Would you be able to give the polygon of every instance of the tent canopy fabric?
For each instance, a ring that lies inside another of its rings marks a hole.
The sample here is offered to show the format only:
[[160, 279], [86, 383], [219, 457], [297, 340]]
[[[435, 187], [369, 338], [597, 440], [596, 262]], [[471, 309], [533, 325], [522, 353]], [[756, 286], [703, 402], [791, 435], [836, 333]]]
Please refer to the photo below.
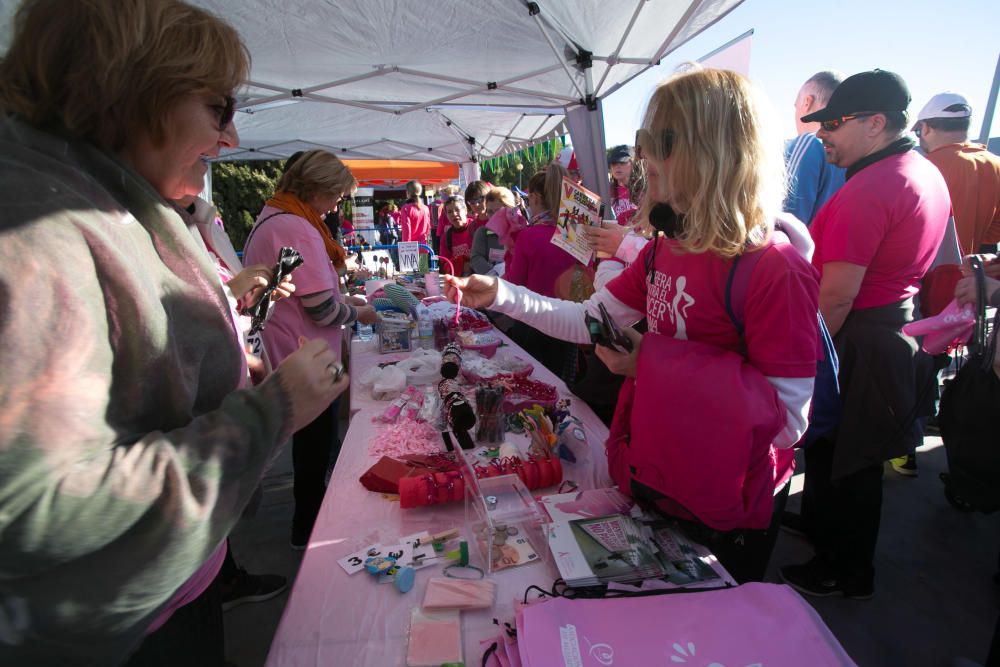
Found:
[[[599, 145], [583, 151], [592, 157], [603, 154], [603, 123], [596, 103], [737, 7], [743, 0], [537, 0], [477, 0], [426, 2], [411, 0], [189, 0], [225, 19], [240, 32], [253, 57], [250, 81], [238, 94], [237, 126], [242, 146], [224, 152], [220, 159], [273, 159], [286, 157], [299, 150], [324, 147], [348, 159], [403, 159], [474, 163], [480, 159], [505, 154], [568, 132], [564, 114], [582, 106], [587, 110], [585, 138], [572, 137], [575, 147], [600, 135]], [[6, 50], [17, 0], [0, 0], [0, 49]], [[581, 170], [603, 172], [606, 165], [593, 163]]]
[[403, 185], [410, 180], [420, 181], [423, 185], [446, 183], [457, 180], [459, 176], [459, 164], [452, 162], [441, 162], [406, 160], [343, 160], [361, 186], [378, 185], [395, 187]]

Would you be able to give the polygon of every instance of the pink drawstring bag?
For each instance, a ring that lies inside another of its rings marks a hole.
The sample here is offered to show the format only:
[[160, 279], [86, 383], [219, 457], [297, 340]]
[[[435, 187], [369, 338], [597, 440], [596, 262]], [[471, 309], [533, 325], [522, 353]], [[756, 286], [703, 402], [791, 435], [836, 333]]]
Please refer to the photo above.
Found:
[[971, 335], [976, 322], [976, 318], [973, 305], [967, 304], [961, 308], [954, 298], [939, 314], [903, 325], [902, 332], [913, 337], [923, 336], [922, 349], [929, 354], [936, 355], [947, 351], [956, 345], [965, 343]]
[[487, 229], [497, 234], [502, 245], [508, 249], [512, 248], [519, 232], [527, 226], [528, 222], [523, 216], [517, 208], [509, 208], [505, 207], [498, 210], [489, 220], [486, 225]]

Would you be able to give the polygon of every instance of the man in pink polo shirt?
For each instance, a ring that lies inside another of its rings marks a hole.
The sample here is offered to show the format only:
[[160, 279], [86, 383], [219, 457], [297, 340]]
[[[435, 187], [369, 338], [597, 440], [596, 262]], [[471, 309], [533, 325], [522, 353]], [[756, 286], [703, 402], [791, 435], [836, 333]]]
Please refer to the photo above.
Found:
[[875, 590], [873, 561], [880, 521], [883, 461], [912, 452], [923, 436], [917, 422], [932, 374], [918, 362], [916, 341], [900, 329], [915, 317], [913, 299], [942, 242], [951, 208], [947, 187], [936, 167], [912, 150], [915, 142], [906, 135], [909, 93], [904, 81], [894, 73], [875, 69], [846, 78], [834, 91], [826, 107], [800, 120], [820, 123], [819, 137], [829, 162], [846, 169], [846, 184], [819, 210], [809, 229], [816, 246], [812, 263], [821, 272], [819, 305], [839, 354], [843, 416], [837, 431], [807, 447], [802, 521], [816, 548], [817, 556], [808, 563], [781, 568], [782, 579], [802, 593], [820, 596], [840, 594], [851, 598], [869, 599]]

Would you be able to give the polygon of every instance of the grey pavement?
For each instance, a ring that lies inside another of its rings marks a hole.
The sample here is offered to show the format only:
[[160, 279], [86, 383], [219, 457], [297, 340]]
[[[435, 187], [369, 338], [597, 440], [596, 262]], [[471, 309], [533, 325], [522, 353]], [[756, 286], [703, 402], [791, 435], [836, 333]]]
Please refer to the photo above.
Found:
[[[872, 601], [856, 601], [835, 597], [809, 600], [853, 659], [863, 667], [950, 667], [952, 659], [958, 656], [984, 661], [1000, 606], [1000, 588], [993, 583], [1000, 546], [1000, 515], [963, 514], [952, 508], [944, 498], [938, 474], [946, 469], [945, 453], [939, 438], [928, 437], [918, 454], [919, 478], [903, 478], [887, 468], [884, 485], [884, 503], [876, 566], [876, 595]], [[292, 507], [290, 450], [285, 453], [265, 479], [262, 505], [254, 517], [241, 521], [231, 538], [237, 561], [251, 572], [281, 574], [293, 581], [302, 553], [291, 551], [288, 544]], [[226, 649], [228, 660], [240, 667], [262, 666], [288, 596], [284, 594], [264, 603], [245, 604], [226, 613]], [[772, 560], [768, 580], [778, 582], [777, 567], [806, 560], [812, 555], [808, 543], [782, 531]], [[798, 508], [802, 477], [798, 474], [794, 479], [789, 509]]]

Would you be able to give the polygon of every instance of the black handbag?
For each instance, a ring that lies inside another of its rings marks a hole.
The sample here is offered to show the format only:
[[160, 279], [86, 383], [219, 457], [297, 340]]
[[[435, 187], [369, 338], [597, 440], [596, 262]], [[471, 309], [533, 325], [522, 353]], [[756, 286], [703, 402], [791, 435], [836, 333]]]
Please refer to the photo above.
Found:
[[1000, 324], [1000, 309], [994, 318], [991, 333], [987, 331], [985, 278], [982, 262], [977, 258], [972, 258], [977, 285], [977, 319], [968, 357], [955, 377], [945, 385], [939, 408], [939, 425], [946, 452], [949, 472], [940, 474], [945, 486], [945, 496], [952, 505], [963, 511], [993, 512], [1000, 508], [1000, 421], [1000, 378], [994, 370], [993, 363]]

